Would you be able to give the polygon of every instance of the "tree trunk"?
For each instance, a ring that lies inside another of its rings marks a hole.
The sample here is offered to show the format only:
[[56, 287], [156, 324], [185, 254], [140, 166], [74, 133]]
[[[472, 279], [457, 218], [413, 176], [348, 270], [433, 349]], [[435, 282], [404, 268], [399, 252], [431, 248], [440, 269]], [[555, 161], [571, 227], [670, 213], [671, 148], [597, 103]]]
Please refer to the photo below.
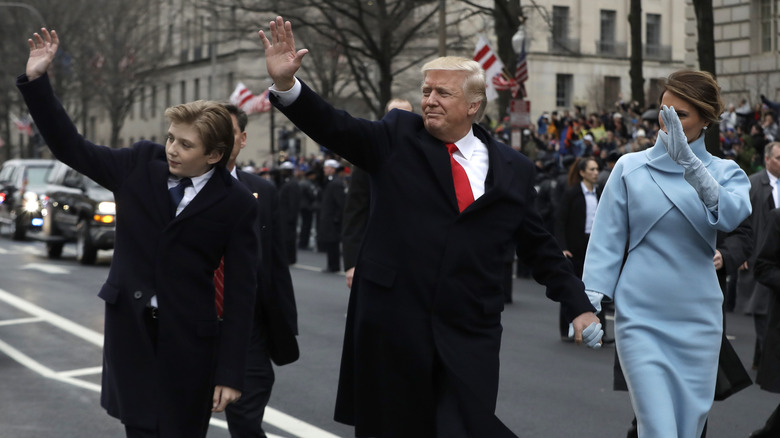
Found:
[[641, 0], [631, 0], [629, 17], [631, 40], [630, 77], [631, 84], [632, 100], [638, 102], [638, 107], [643, 109], [645, 107], [644, 80], [642, 73], [643, 60], [642, 43], [642, 32], [641, 19], [642, 15]]
[[[512, 46], [512, 37], [517, 30], [520, 24], [520, 1], [516, 0], [494, 0], [493, 16], [495, 23], [495, 30], [497, 41], [497, 49], [498, 55], [505, 66], [506, 71], [510, 76], [514, 75], [517, 60], [517, 56]], [[509, 102], [512, 98], [511, 91], [504, 91], [499, 92], [498, 105], [498, 121], [501, 122], [508, 113]], [[492, 78], [487, 78], [488, 82]]]
[[[712, 8], [713, 7], [712, 0], [694, 0], [693, 3], [696, 17], [698, 38], [697, 45], [697, 52], [700, 70], [709, 72], [716, 78], [715, 57], [714, 30], [714, 22]], [[720, 156], [721, 153], [720, 148], [719, 125], [715, 124], [708, 129], [705, 134], [705, 144], [708, 151], [713, 155]]]

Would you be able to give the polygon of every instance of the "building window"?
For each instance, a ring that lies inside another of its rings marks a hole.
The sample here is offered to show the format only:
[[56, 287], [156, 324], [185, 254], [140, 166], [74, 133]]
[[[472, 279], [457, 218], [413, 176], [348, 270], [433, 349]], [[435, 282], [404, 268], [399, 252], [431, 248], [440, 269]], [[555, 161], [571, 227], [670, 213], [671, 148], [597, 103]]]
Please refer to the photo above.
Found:
[[661, 40], [660, 42], [661, 24], [661, 15], [657, 14], [646, 14], [646, 48], [648, 56], [660, 56], [660, 48]]
[[186, 81], [182, 80], [181, 82], [180, 80], [180, 100], [179, 104], [188, 102], [187, 101], [186, 94]]
[[193, 86], [194, 90], [194, 100], [199, 100], [200, 98], [200, 79], [195, 77]]
[[172, 84], [168, 83], [165, 86], [165, 107], [166, 109], [170, 107], [171, 107], [171, 97], [172, 99], [171, 92], [171, 85]]
[[556, 74], [556, 106], [560, 108], [567, 108], [571, 106], [571, 102], [573, 78], [572, 74]]
[[621, 87], [621, 77], [616, 77], [604, 76], [604, 97], [603, 108], [614, 108], [616, 102], [620, 99]]
[[616, 28], [616, 12], [613, 10], [600, 10], [600, 39], [598, 43], [598, 53], [603, 54], [615, 54], [616, 52], [615, 42]]
[[553, 19], [552, 36], [550, 40], [550, 48], [552, 52], [567, 52], [569, 36], [569, 7], [565, 6], [553, 6]]
[[772, 52], [777, 48], [776, 37], [777, 30], [776, 25], [777, 0], [758, 0], [758, 33], [758, 37], [760, 52]]

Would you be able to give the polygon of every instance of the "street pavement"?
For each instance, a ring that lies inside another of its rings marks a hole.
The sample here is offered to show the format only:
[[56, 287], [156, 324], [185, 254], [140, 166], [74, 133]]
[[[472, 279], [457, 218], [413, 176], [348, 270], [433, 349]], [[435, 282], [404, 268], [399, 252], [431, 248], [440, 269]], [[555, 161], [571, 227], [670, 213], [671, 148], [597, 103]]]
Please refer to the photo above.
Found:
[[[0, 237], [0, 432], [0, 438], [124, 437], [122, 425], [99, 407], [99, 391], [104, 302], [95, 296], [107, 274], [112, 254], [101, 250], [97, 266], [78, 265], [73, 249], [67, 246], [62, 260], [48, 260], [41, 242], [16, 242]], [[513, 287], [514, 302], [505, 308], [501, 377], [497, 414], [519, 437], [623, 437], [633, 415], [627, 393], [612, 391], [613, 346], [593, 350], [560, 341], [557, 332], [557, 304], [545, 298], [543, 288], [529, 279], [515, 279]], [[299, 250], [299, 263], [292, 268], [299, 315], [301, 358], [297, 363], [275, 369], [277, 379], [264, 426], [273, 437], [333, 438], [353, 436], [352, 428], [332, 421], [348, 294], [343, 275], [321, 273], [326, 261], [323, 254]], [[716, 402], [711, 412], [708, 438], [747, 437], [751, 431], [761, 426], [780, 399], [753, 386], [722, 402]], [[745, 315], [727, 314], [727, 333], [744, 362], [749, 368], [754, 340], [752, 320]], [[229, 437], [222, 415], [215, 415], [208, 437]]]

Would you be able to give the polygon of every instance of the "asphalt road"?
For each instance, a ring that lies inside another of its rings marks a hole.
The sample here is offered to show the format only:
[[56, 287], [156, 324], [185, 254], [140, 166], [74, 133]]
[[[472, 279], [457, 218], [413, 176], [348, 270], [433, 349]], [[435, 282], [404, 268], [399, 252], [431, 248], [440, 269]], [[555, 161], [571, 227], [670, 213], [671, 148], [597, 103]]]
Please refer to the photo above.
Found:
[[[106, 415], [99, 405], [99, 390], [103, 320], [103, 302], [95, 296], [110, 266], [110, 252], [101, 252], [97, 266], [79, 266], [72, 249], [67, 247], [62, 260], [48, 260], [40, 242], [15, 242], [0, 237], [0, 438], [54, 438], [124, 436], [120, 422]], [[612, 391], [613, 347], [596, 351], [561, 342], [557, 334], [557, 304], [546, 299], [542, 288], [530, 280], [518, 279], [514, 282], [514, 304], [508, 305], [504, 313], [501, 382], [497, 414], [519, 437], [623, 437], [632, 417], [628, 394]], [[351, 428], [334, 422], [332, 418], [348, 294], [342, 275], [320, 273], [325, 255], [303, 250], [292, 270], [299, 310], [301, 360], [277, 370], [277, 379], [266, 420], [266, 430], [276, 437], [332, 438], [353, 436]], [[747, 437], [751, 431], [761, 426], [780, 399], [753, 386], [722, 402], [716, 402], [711, 412], [709, 438]], [[728, 333], [743, 362], [749, 365], [754, 341], [752, 320], [744, 315], [727, 314]], [[228, 437], [222, 416], [214, 416], [209, 437]]]

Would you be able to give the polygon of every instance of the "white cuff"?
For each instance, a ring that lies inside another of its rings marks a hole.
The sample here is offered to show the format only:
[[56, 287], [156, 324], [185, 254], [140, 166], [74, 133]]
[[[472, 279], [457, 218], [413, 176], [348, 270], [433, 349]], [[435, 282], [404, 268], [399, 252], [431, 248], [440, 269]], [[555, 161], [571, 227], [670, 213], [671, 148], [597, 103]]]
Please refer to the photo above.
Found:
[[302, 86], [296, 76], [293, 87], [290, 89], [285, 91], [281, 91], [277, 90], [274, 84], [269, 87], [269, 91], [277, 97], [279, 101], [282, 106], [288, 106], [292, 104], [299, 96], [301, 92]]
[[601, 310], [601, 302], [605, 294], [589, 290], [585, 290], [586, 294], [587, 294], [591, 304], [596, 310], [596, 313], [599, 313]]

